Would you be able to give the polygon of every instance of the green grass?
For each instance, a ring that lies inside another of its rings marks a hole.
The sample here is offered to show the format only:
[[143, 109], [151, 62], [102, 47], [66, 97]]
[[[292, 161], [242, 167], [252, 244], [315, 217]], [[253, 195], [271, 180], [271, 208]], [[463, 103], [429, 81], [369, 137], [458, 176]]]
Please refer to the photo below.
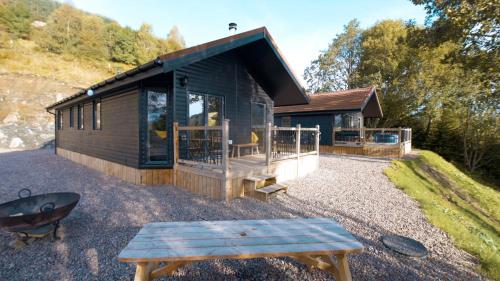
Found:
[[430, 222], [449, 234], [455, 245], [478, 258], [480, 262], [478, 270], [493, 280], [500, 280], [500, 193], [491, 187], [485, 185], [474, 180], [435, 153], [423, 150], [417, 158], [410, 160], [395, 160], [385, 171], [386, 175], [400, 188], [410, 196], [419, 202], [426, 216]]

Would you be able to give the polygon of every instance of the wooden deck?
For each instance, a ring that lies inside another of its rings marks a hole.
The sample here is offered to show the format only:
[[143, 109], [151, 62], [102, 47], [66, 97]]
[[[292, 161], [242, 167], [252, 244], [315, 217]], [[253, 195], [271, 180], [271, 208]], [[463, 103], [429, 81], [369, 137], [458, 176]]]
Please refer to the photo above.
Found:
[[240, 197], [244, 197], [244, 179], [252, 176], [269, 175], [275, 175], [278, 182], [282, 182], [302, 177], [312, 172], [318, 168], [319, 164], [319, 159], [317, 155], [306, 155], [302, 156], [298, 159], [294, 158], [276, 161], [267, 166], [264, 153], [257, 155], [249, 155], [238, 158], [229, 158], [229, 162], [227, 175], [224, 175], [222, 169], [192, 165], [177, 165], [174, 178], [174, 185], [182, 188], [192, 193], [208, 196], [215, 199], [224, 199], [229, 200]]
[[[123, 262], [137, 262], [137, 266], [135, 280], [148, 280], [172, 274], [177, 268], [194, 261], [218, 259], [245, 259], [267, 257], [277, 257], [288, 256], [306, 264], [311, 268], [314, 267], [331, 272], [339, 280], [352, 280], [346, 254], [359, 252], [363, 251], [363, 246], [347, 231], [333, 219], [323, 218], [306, 219], [250, 220], [175, 222], [163, 222], [146, 224], [119, 255], [119, 260]], [[160, 267], [159, 262], [167, 263]]]

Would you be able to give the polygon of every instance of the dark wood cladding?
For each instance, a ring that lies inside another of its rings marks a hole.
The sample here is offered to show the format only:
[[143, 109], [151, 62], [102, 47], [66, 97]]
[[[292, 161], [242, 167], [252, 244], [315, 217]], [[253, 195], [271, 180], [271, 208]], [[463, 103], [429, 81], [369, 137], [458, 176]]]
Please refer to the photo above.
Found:
[[63, 109], [64, 125], [62, 130], [56, 130], [57, 146], [64, 149], [88, 155], [132, 167], [139, 167], [139, 127], [138, 118], [139, 92], [136, 88], [121, 94], [102, 98], [101, 101], [101, 130], [93, 130], [93, 105], [91, 100], [84, 103], [84, 130], [78, 130], [76, 125], [77, 115], [77, 104], [73, 105], [76, 110], [73, 110], [75, 123], [73, 128], [69, 128], [69, 121], [70, 107]]
[[[188, 103], [188, 93], [197, 93], [224, 96], [224, 105], [225, 118], [230, 120], [230, 132], [229, 137], [235, 143], [246, 143], [250, 142], [251, 134], [251, 102], [255, 102], [266, 103], [268, 112], [267, 117], [267, 122], [272, 122], [273, 118], [273, 102], [259, 84], [249, 73], [245, 64], [236, 52], [227, 52], [181, 68], [175, 71], [174, 91], [175, 95], [175, 118], [182, 126], [187, 124], [189, 106]], [[180, 86], [179, 79], [185, 76], [188, 77], [187, 87]]]

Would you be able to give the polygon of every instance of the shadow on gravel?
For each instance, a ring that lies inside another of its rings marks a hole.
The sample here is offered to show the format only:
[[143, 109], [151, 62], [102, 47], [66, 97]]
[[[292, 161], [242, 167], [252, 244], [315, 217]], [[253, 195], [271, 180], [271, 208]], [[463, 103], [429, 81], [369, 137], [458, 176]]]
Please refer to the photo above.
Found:
[[[304, 217], [331, 217], [342, 223], [348, 229], [362, 229], [364, 233], [352, 233], [366, 247], [362, 254], [350, 255], [353, 280], [424, 280], [428, 279], [455, 280], [470, 280], [475, 278], [460, 270], [460, 265], [453, 265], [434, 258], [433, 254], [422, 260], [411, 259], [392, 252], [384, 247], [379, 240], [380, 235], [393, 234], [379, 225], [360, 219], [320, 202], [314, 202], [314, 209], [306, 208], [311, 202], [288, 195], [281, 195], [267, 203], [251, 199], [237, 199], [229, 203], [193, 195], [171, 186], [144, 187], [126, 183], [53, 155], [51, 150], [36, 150], [32, 151], [0, 153], [0, 203], [17, 198], [17, 189], [30, 188], [34, 194], [59, 191], [72, 191], [82, 194], [80, 202], [70, 215], [62, 221], [61, 241], [54, 241], [50, 238], [40, 239], [18, 251], [6, 247], [12, 239], [12, 235], [0, 230], [0, 280], [130, 280], [134, 274], [134, 264], [121, 263], [116, 259], [119, 253], [135, 235], [145, 223], [157, 221], [174, 221], [260, 219]], [[305, 266], [289, 258], [266, 258], [247, 260], [221, 260], [194, 263], [179, 270], [170, 280], [333, 280], [332, 276], [320, 270], [308, 271]]]

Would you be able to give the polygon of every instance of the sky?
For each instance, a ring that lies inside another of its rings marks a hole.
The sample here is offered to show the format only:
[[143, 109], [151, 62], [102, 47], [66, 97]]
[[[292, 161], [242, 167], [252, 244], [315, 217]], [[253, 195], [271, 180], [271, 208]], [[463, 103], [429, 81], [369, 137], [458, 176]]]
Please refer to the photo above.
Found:
[[228, 23], [233, 22], [238, 23], [238, 33], [265, 26], [269, 31], [294, 72], [304, 85], [302, 75], [305, 69], [318, 55], [321, 50], [325, 50], [336, 34], [341, 33], [344, 25], [354, 18], [359, 20], [362, 27], [366, 28], [383, 19], [401, 19], [406, 20], [413, 19], [419, 24], [424, 24], [425, 12], [423, 6], [416, 6], [407, 0], [361, 0], [357, 1], [341, 0], [312, 0], [306, 1], [290, 0], [286, 1], [276, 0], [255, 0], [251, 1], [235, 0], [214, 0], [196, 1], [182, 0], [178, 1], [128, 0], [70, 0], [71, 4], [80, 9], [107, 17], [115, 20], [122, 25], [138, 29], [143, 22], [150, 23], [156, 36], [165, 37], [172, 26], [176, 25], [183, 36], [188, 47], [214, 40], [229, 35]]

